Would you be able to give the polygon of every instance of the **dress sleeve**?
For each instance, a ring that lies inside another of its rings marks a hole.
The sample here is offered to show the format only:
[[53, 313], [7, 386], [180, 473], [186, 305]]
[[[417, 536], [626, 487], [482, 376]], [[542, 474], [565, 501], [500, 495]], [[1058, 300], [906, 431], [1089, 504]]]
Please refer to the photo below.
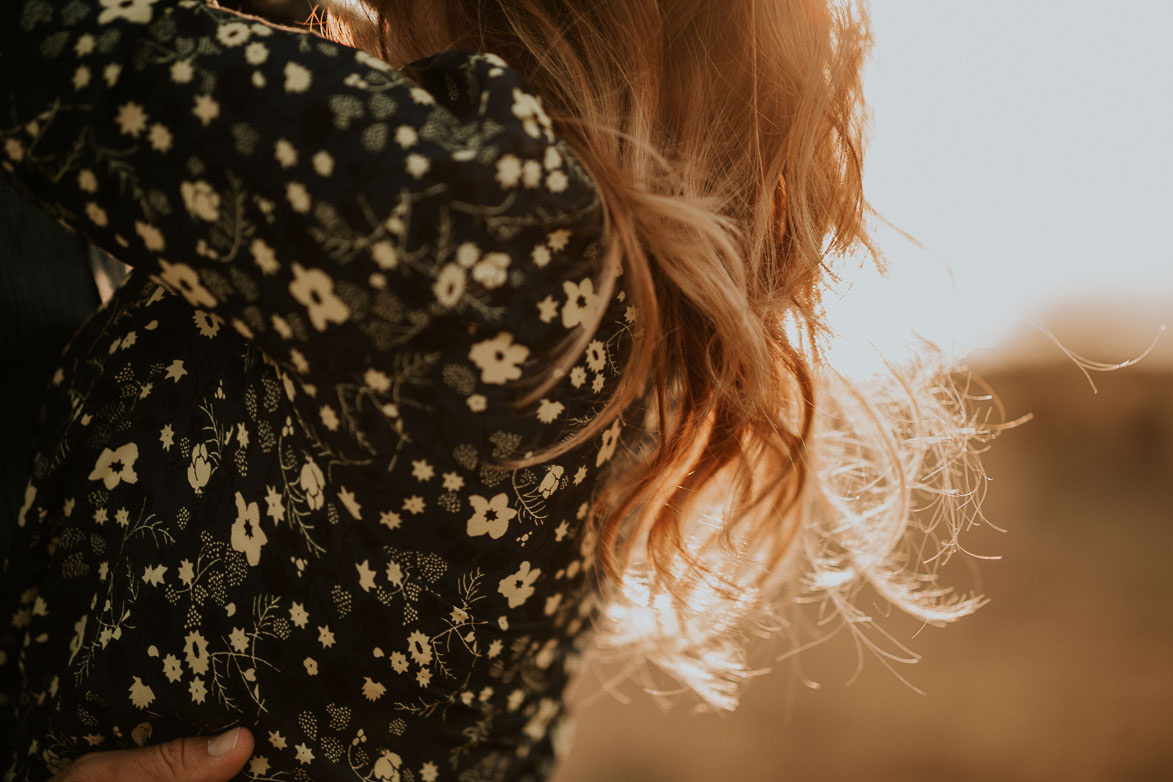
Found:
[[0, 156], [3, 177], [68, 227], [182, 295], [206, 324], [230, 326], [307, 383], [362, 375], [411, 342], [482, 330], [511, 344], [510, 318], [521, 315], [556, 326], [553, 298], [582, 271], [550, 261], [583, 255], [584, 226], [598, 225], [598, 200], [589, 179], [554, 135], [540, 103], [514, 71], [492, 55], [448, 53], [423, 61], [407, 75], [364, 53], [307, 34], [276, 28], [190, 0], [21, 0], [11, 21], [0, 27]]

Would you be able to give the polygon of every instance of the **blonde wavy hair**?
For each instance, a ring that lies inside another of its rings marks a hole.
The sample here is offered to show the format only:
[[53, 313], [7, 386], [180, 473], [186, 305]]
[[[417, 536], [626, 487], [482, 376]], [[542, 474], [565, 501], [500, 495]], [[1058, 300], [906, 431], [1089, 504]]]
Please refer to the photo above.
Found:
[[[901, 608], [929, 622], [944, 622], [973, 611], [980, 599], [957, 597], [934, 582], [934, 568], [956, 548], [956, 532], [973, 518], [972, 441], [987, 431], [967, 414], [966, 394], [941, 381], [946, 364], [931, 350], [920, 365], [894, 373], [886, 386], [855, 387], [824, 364], [819, 348], [826, 333], [820, 301], [834, 259], [860, 250], [876, 258], [866, 227], [861, 175], [865, 122], [860, 75], [871, 41], [865, 6], [824, 0], [368, 0], [360, 12], [328, 11], [320, 19], [324, 33], [398, 65], [438, 50], [469, 49], [497, 53], [529, 79], [561, 134], [597, 184], [607, 218], [603, 299], [609, 296], [621, 268], [639, 315], [638, 332], [623, 377], [602, 415], [558, 450], [569, 450], [623, 416], [641, 415], [645, 436], [604, 484], [595, 519], [604, 602], [600, 644], [655, 661], [717, 708], [732, 708], [745, 667], [741, 629], [786, 597], [815, 593], [858, 626], [867, 624], [851, 600], [865, 583]], [[578, 359], [602, 313], [552, 360], [550, 383]], [[913, 526], [939, 542], [934, 557], [907, 540]], [[914, 520], [921, 505], [932, 508], [929, 519]]]

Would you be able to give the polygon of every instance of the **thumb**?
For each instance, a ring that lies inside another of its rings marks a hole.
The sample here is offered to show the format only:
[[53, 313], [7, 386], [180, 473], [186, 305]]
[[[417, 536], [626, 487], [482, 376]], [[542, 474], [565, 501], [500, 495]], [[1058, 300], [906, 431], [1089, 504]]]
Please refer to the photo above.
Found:
[[236, 727], [214, 737], [191, 737], [136, 749], [92, 753], [81, 757], [61, 773], [53, 777], [51, 782], [226, 782], [238, 773], [253, 752], [254, 740], [248, 729]]

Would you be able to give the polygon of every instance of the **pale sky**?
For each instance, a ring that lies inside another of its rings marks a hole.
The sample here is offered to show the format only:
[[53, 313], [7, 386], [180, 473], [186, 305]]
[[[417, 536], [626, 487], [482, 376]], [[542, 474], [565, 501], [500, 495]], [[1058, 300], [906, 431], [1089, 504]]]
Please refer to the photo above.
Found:
[[[926, 245], [922, 252], [887, 230], [879, 238], [893, 265], [892, 281], [881, 285], [865, 274], [832, 316], [847, 334], [862, 334], [890, 353], [901, 332], [887, 327], [881, 309], [961, 353], [1002, 343], [1028, 319], [1044, 322], [1074, 349], [1095, 351], [1099, 360], [1124, 360], [1142, 351], [1164, 322], [1173, 327], [1173, 107], [1173, 1], [1135, 0], [1109, 3], [1086, 0], [873, 0], [871, 6], [876, 43], [865, 86], [875, 119], [864, 182], [871, 202], [884, 216]], [[1172, 332], [1163, 339], [1154, 361], [1173, 356]], [[1069, 317], [1055, 314], [1062, 303]]]

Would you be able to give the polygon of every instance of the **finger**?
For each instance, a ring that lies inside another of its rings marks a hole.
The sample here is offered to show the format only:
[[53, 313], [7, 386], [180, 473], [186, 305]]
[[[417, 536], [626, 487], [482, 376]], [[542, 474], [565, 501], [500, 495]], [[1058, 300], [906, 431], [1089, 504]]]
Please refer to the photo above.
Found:
[[49, 782], [227, 782], [241, 769], [252, 753], [254, 740], [249, 730], [237, 727], [213, 737], [192, 737], [136, 749], [92, 753], [78, 759], [64, 771], [52, 778]]

